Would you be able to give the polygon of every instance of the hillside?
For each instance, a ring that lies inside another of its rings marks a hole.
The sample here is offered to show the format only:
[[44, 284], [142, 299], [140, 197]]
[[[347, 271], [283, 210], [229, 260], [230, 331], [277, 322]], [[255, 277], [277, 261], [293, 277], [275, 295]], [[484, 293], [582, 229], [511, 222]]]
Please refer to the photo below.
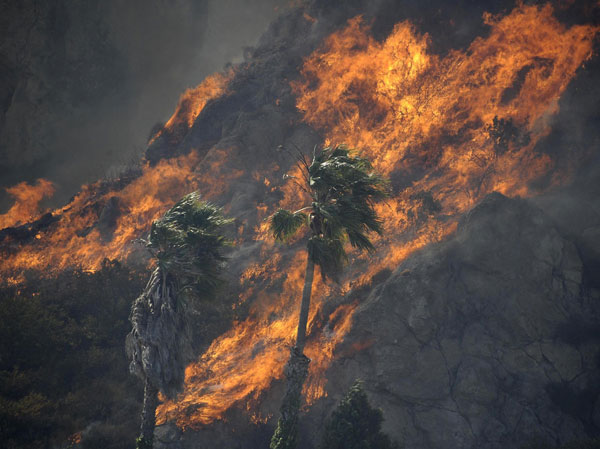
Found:
[[[112, 262], [131, 278], [132, 291], [141, 288], [149, 257], [138, 239], [148, 233], [149, 225], [182, 196], [195, 189], [236, 220], [229, 232], [237, 244], [228, 255], [227, 288], [196, 317], [196, 360], [186, 368], [186, 380], [180, 396], [159, 405], [157, 437], [161, 447], [265, 447], [271, 435], [283, 391], [283, 368], [296, 327], [296, 312], [306, 254], [302, 238], [282, 246], [269, 237], [264, 219], [280, 207], [293, 207], [307, 200], [292, 180], [298, 175], [291, 152], [310, 154], [315, 145], [344, 142], [372, 160], [375, 168], [391, 180], [392, 197], [376, 207], [386, 226], [371, 257], [354, 253], [339, 285], [317, 277], [306, 352], [312, 360], [305, 397], [301, 448], [316, 448], [324, 420], [357, 377], [363, 379], [369, 399], [385, 413], [384, 431], [409, 448], [518, 448], [540, 438], [551, 447], [600, 434], [599, 343], [600, 116], [599, 60], [596, 54], [600, 8], [593, 2], [539, 4], [504, 2], [364, 2], [356, 0], [340, 6], [328, 1], [307, 2], [285, 8], [242, 62], [206, 78], [198, 87], [185, 91], [171, 119], [151, 137], [143, 161], [114, 178], [87, 185], [66, 205], [30, 221], [40, 199], [39, 185], [1, 217], [0, 246], [4, 301], [19, 301], [74, 270], [96, 286]], [[131, 388], [126, 395], [112, 394], [110, 406], [84, 420], [62, 421], [60, 433], [43, 428], [32, 437], [18, 418], [11, 430], [15, 448], [25, 435], [41, 447], [66, 447], [65, 438], [82, 447], [131, 447], [134, 441], [90, 431], [112, 421], [121, 400], [131, 405], [142, 398]], [[52, 386], [33, 384], [15, 392], [6, 379], [2, 398], [12, 405], [38, 389], [51, 401]], [[20, 358], [2, 351], [3, 379], [20, 373]], [[55, 298], [81, 291], [81, 285], [63, 281]], [[107, 377], [118, 392], [129, 381], [114, 373]], [[119, 301], [132, 301], [137, 293], [121, 287]], [[102, 340], [101, 345], [123, 352], [120, 342]], [[124, 323], [128, 307], [110, 309]], [[77, 310], [51, 310], [67, 320]], [[23, 417], [47, 416], [33, 406]], [[8, 421], [17, 415], [9, 405], [3, 413]], [[134, 424], [121, 422], [127, 436]], [[69, 396], [69, 387], [61, 384], [60, 394]]]

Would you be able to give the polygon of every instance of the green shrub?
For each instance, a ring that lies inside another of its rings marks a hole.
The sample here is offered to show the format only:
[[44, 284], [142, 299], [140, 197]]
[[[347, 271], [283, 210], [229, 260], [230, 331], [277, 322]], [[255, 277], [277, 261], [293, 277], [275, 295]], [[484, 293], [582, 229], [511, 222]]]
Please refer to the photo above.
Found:
[[380, 430], [383, 420], [382, 410], [372, 408], [364, 391], [362, 383], [357, 381], [350, 389], [338, 406], [327, 423], [319, 449], [396, 449], [400, 446], [392, 440]]

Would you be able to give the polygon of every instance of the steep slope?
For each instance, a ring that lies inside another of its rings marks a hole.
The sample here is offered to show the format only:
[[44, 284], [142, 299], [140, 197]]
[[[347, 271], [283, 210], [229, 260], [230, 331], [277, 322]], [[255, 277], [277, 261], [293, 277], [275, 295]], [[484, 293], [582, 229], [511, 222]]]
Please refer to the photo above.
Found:
[[454, 238], [425, 250], [399, 266], [383, 284], [374, 289], [356, 312], [354, 325], [342, 346], [361, 344], [369, 346], [355, 355], [336, 359], [328, 373], [333, 397], [338, 398], [356, 377], [364, 378], [372, 398], [385, 412], [387, 430], [411, 448], [518, 448], [537, 435], [552, 443], [563, 443], [600, 430], [600, 328], [598, 321], [600, 310], [600, 291], [587, 289], [583, 283], [583, 265], [574, 242], [562, 236], [550, 218], [529, 202], [492, 194], [464, 218]]
[[[372, 258], [353, 256], [340, 286], [317, 281], [307, 350], [312, 362], [306, 393], [305, 448], [317, 442], [323, 419], [355, 377], [364, 377], [373, 402], [385, 408], [387, 430], [410, 447], [492, 447], [498, 441], [510, 448], [539, 433], [557, 441], [598, 431], [593, 419], [592, 354], [570, 369], [574, 348], [595, 352], [594, 277], [597, 203], [576, 210], [590, 222], [580, 230], [561, 224], [562, 205], [555, 207], [549, 195], [538, 200], [557, 225], [528, 201], [487, 194], [497, 191], [509, 197], [532, 197], [551, 191], [561, 197], [564, 185], [581, 178], [566, 200], [596, 191], [598, 154], [599, 59], [593, 56], [598, 21], [565, 19], [563, 8], [490, 1], [489, 10], [465, 0], [456, 8], [439, 1], [399, 4], [393, 1], [336, 3], [324, 0], [293, 7], [275, 21], [245, 62], [206, 79], [199, 87], [185, 92], [172, 119], [152, 137], [143, 165], [120, 179], [88, 185], [69, 205], [38, 221], [2, 231], [0, 270], [17, 289], [28, 270], [45, 270], [51, 276], [74, 263], [95, 272], [105, 257], [143, 266], [146, 261], [134, 239], [183, 194], [195, 189], [237, 218], [229, 269], [230, 288], [218, 298], [231, 313], [210, 331], [198, 328], [197, 361], [186, 368], [186, 388], [178, 398], [160, 405], [158, 439], [169, 447], [266, 447], [282, 395], [282, 371], [293, 336], [305, 255], [302, 240], [288, 247], [275, 244], [266, 231], [264, 219], [279, 206], [290, 207], [305, 200], [293, 182], [295, 149], [309, 153], [315, 145], [343, 140], [360, 148], [392, 180], [393, 198], [378, 207], [387, 227]], [[586, 332], [573, 335], [569, 322]]]
[[[492, 194], [465, 216], [453, 238], [425, 249], [406, 260], [394, 272], [383, 272], [354, 314], [352, 328], [334, 352], [334, 360], [325, 374], [327, 395], [307, 410], [303, 419], [301, 448], [317, 447], [325, 419], [356, 378], [363, 379], [368, 394], [374, 404], [382, 408], [385, 417], [384, 430], [409, 449], [520, 448], [536, 440], [552, 446], [598, 434], [600, 427], [600, 292], [584, 282], [584, 267], [576, 244], [560, 232], [556, 223], [532, 202]], [[181, 432], [171, 423], [158, 428], [157, 437], [161, 448], [217, 447], [222, 448], [266, 448], [274, 422], [257, 423], [234, 411], [220, 421], [196, 431]], [[263, 398], [261, 409], [265, 414], [276, 411], [283, 390], [279, 381]], [[354, 301], [358, 292], [351, 292], [336, 303]]]

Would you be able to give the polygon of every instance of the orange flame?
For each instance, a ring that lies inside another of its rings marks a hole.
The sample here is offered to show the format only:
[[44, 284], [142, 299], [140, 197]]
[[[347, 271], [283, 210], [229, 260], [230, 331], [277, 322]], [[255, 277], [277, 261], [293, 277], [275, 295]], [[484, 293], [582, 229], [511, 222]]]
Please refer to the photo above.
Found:
[[[160, 162], [154, 166], [147, 164], [142, 168], [142, 174], [124, 187], [106, 192], [102, 182], [86, 186], [66, 207], [53, 211], [53, 215], [60, 216], [60, 220], [38, 234], [34, 242], [29, 242], [19, 247], [16, 253], [0, 260], [0, 272], [13, 274], [17, 278], [24, 269], [49, 269], [51, 273], [74, 265], [89, 271], [97, 270], [105, 258], [125, 260], [135, 249], [134, 240], [144, 235], [151, 223], [159, 217], [187, 192], [198, 190], [207, 199], [215, 198], [224, 191], [228, 182], [241, 174], [237, 171], [225, 172], [222, 168], [226, 154], [224, 150], [214, 149], [205, 158], [205, 165], [199, 167], [199, 157], [195, 151], [188, 155]], [[118, 205], [119, 214], [112, 226], [109, 237], [105, 237], [98, 225], [103, 210], [98, 205], [106, 207], [111, 200]], [[209, 172], [213, 177], [211, 183], [201, 185], [200, 181]]]
[[4, 214], [0, 215], [0, 229], [2, 229], [27, 223], [39, 216], [41, 212], [39, 205], [42, 199], [50, 197], [54, 194], [54, 187], [52, 183], [44, 179], [38, 179], [35, 185], [30, 185], [25, 182], [20, 183], [12, 187], [6, 189], [6, 192], [15, 199], [15, 202], [9, 210]]
[[[347, 28], [329, 37], [324, 47], [306, 60], [303, 70], [304, 79], [293, 86], [299, 96], [298, 105], [308, 123], [325, 131], [329, 141], [343, 142], [360, 149], [374, 161], [377, 169], [387, 174], [422, 167], [432, 170], [415, 185], [416, 190], [435, 190], [438, 198], [448, 210], [462, 211], [487, 192], [495, 190], [512, 195], [527, 195], [527, 182], [549, 171], [551, 163], [548, 157], [533, 154], [531, 150], [537, 141], [549, 131], [549, 119], [558, 109], [558, 99], [582, 63], [592, 55], [592, 43], [599, 28], [588, 26], [563, 27], [552, 15], [552, 7], [520, 6], [505, 18], [484, 17], [491, 30], [489, 37], [476, 39], [466, 52], [453, 51], [443, 58], [428, 53], [428, 35], [419, 36], [409, 22], [398, 23], [386, 41], [378, 42], [368, 35], [368, 28], [359, 17], [351, 20]], [[486, 132], [485, 125], [491, 124], [494, 117], [510, 119], [530, 135], [530, 142], [524, 148], [506, 152], [496, 160], [492, 141]]]
[[209, 101], [219, 97], [226, 93], [229, 82], [235, 73], [231, 70], [225, 73], [216, 73], [209, 76], [199, 85], [195, 88], [187, 89], [181, 96], [175, 111], [162, 130], [152, 137], [149, 143], [152, 144], [162, 133], [166, 131], [176, 135], [190, 128], [196, 119]]
[[[153, 166], [147, 162], [143, 165], [141, 175], [129, 183], [121, 183], [118, 179], [115, 183], [100, 182], [84, 186], [79, 194], [66, 206], [51, 213], [60, 220], [37, 233], [35, 241], [11, 242], [3, 247], [0, 269], [4, 279], [14, 283], [23, 279], [22, 274], [25, 269], [45, 270], [50, 274], [71, 266], [79, 267], [91, 271], [97, 270], [105, 258], [125, 260], [136, 250], [132, 242], [147, 232], [152, 221], [158, 218], [183, 195], [197, 189], [208, 199], [214, 198], [226, 190], [227, 182], [240, 175], [241, 171], [225, 171], [223, 167], [228, 153], [224, 150], [214, 148], [206, 155], [201, 168], [199, 155], [195, 152], [174, 159], [164, 160]], [[182, 126], [189, 127], [209, 101], [225, 93], [227, 84], [233, 75], [232, 71], [225, 74], [215, 74], [210, 76], [197, 87], [185, 92], [176, 110], [164, 129], [173, 130]], [[38, 203], [43, 197], [53, 194], [52, 183], [40, 179], [35, 187], [23, 183], [9, 189], [9, 193], [17, 198], [15, 205], [4, 215], [0, 216], [0, 228], [26, 222], [38, 213]], [[110, 228], [104, 235], [100, 224], [103, 208], [118, 207], [113, 222], [103, 223]], [[213, 177], [212, 182], [203, 184], [199, 181], [208, 173]]]
[[[143, 169], [141, 176], [121, 189], [105, 192], [101, 182], [84, 187], [71, 203], [64, 208], [53, 211], [53, 215], [60, 216], [60, 220], [41, 232], [36, 240], [19, 248], [18, 252], [10, 257], [4, 257], [0, 262], [0, 273], [17, 273], [25, 269], [44, 269], [59, 270], [71, 266], [78, 266], [91, 271], [98, 269], [105, 258], [116, 258], [125, 259], [132, 250], [131, 241], [141, 236], [148, 228], [150, 223], [157, 218], [181, 196], [194, 189], [196, 185], [192, 170], [197, 162], [195, 152], [190, 155], [162, 162], [153, 167], [146, 165]], [[110, 240], [104, 239], [96, 224], [102, 211], [98, 209], [98, 205], [106, 205], [111, 198], [115, 198], [121, 213], [114, 224], [114, 231]]]
[[[283, 377], [283, 366], [289, 355], [289, 350], [295, 337], [298, 310], [297, 297], [302, 287], [306, 252], [300, 250], [288, 264], [285, 279], [281, 280], [281, 273], [276, 274], [282, 283], [281, 291], [274, 294], [266, 289], [258, 292], [249, 317], [242, 322], [236, 323], [230, 331], [214, 341], [198, 362], [186, 368], [185, 391], [176, 401], [164, 401], [157, 410], [158, 424], [173, 418], [181, 428], [197, 427], [223, 417], [228, 409], [237, 401], [244, 400], [252, 407], [274, 380]], [[322, 374], [329, 364], [335, 348], [350, 328], [352, 313], [357, 304], [341, 306], [332, 313], [329, 322], [333, 324], [315, 340], [310, 340], [305, 352], [312, 360], [308, 381], [305, 391], [309, 404], [324, 394]], [[318, 311], [331, 290], [318, 277], [313, 288], [314, 304], [309, 319], [309, 330], [316, 324]], [[252, 279], [256, 273], [257, 266], [251, 266], [242, 277], [247, 280]]]

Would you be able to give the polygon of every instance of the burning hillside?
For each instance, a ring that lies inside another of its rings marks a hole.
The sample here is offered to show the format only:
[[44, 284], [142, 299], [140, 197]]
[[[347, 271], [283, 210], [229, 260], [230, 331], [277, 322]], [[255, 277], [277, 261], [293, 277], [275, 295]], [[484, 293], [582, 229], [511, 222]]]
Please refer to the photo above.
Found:
[[[246, 63], [207, 78], [199, 87], [185, 92], [172, 118], [151, 140], [142, 168], [120, 179], [85, 186], [69, 205], [51, 212], [53, 218], [30, 233], [19, 231], [31, 218], [51, 186], [41, 179], [36, 186], [17, 186], [10, 191], [17, 203], [0, 220], [0, 227], [13, 227], [2, 232], [0, 271], [4, 280], [18, 285], [27, 269], [44, 271], [50, 276], [72, 265], [94, 272], [106, 258], [139, 264], [135, 240], [145, 235], [151, 223], [186, 192], [197, 190], [208, 199], [224, 205], [226, 213], [236, 217], [236, 248], [231, 255], [236, 308], [242, 311], [227, 332], [215, 339], [186, 371], [185, 389], [175, 401], [164, 401], [157, 411], [159, 423], [175, 422], [181, 429], [199, 429], [226, 418], [235, 410], [246, 410], [254, 422], [268, 422], [274, 409], [264, 403], [271, 387], [281, 378], [294, 333], [306, 252], [283, 249], [268, 236], [264, 219], [280, 207], [293, 207], [308, 200], [292, 181], [297, 171], [287, 153], [275, 150], [280, 145], [309, 151], [315, 143], [346, 143], [359, 151], [392, 181], [393, 196], [377, 208], [385, 223], [385, 233], [376, 240], [377, 252], [373, 257], [355, 256], [339, 286], [317, 279], [306, 353], [312, 360], [306, 394], [308, 407], [328, 395], [327, 371], [341, 350], [346, 358], [374, 344], [367, 335], [349, 345], [342, 345], [353, 326], [354, 315], [377, 284], [416, 251], [452, 236], [464, 215], [493, 191], [511, 197], [533, 197], [570, 181], [579, 161], [596, 151], [590, 145], [567, 164], [538, 145], [551, 134], [564, 92], [594, 53], [594, 45], [600, 26], [560, 23], [551, 5], [519, 5], [503, 13], [483, 15], [486, 32], [473, 40], [467, 48], [435, 53], [433, 38], [409, 20], [397, 22], [384, 38], [374, 35], [370, 15], [355, 15], [334, 31], [324, 33], [327, 8], [294, 8], [269, 31], [276, 36], [282, 21], [315, 44], [289, 56], [288, 66], [279, 61], [285, 49], [263, 44]], [[269, 71], [279, 78], [273, 86], [265, 86], [260, 74]], [[327, 35], [323, 40], [309, 37]]]
[[[465, 53], [455, 52], [443, 59], [427, 53], [427, 37], [418, 34], [409, 23], [400, 23], [383, 43], [375, 42], [361, 18], [352, 18], [347, 27], [327, 38], [323, 46], [305, 60], [301, 80], [292, 84], [305, 121], [324, 131], [326, 138], [333, 142], [345, 141], [372, 157], [377, 167], [394, 179], [414, 179], [410, 185], [399, 187], [400, 192], [379, 210], [388, 228], [374, 261], [355, 261], [355, 270], [341, 287], [341, 293], [368, 283], [377, 272], [395, 267], [416, 249], [440, 240], [454, 231], [457, 217], [493, 191], [522, 196], [530, 195], [529, 182], [551, 174], [550, 185], [568, 177], [568, 173], [554, 173], [551, 158], [533, 151], [538, 140], [549, 132], [549, 124], [561, 94], [579, 66], [592, 54], [592, 42], [597, 29], [583, 26], [567, 29], [552, 18], [552, 8], [522, 7], [499, 19], [486, 18], [492, 28], [490, 37], [477, 39]], [[214, 343], [197, 365], [189, 366], [186, 391], [176, 404], [165, 404], [159, 411], [161, 418], [174, 417], [183, 427], [209, 423], [239, 401], [258, 399], [274, 378], [280, 378], [293, 333], [296, 313], [292, 304], [302, 286], [302, 255], [287, 263], [283, 262], [268, 275], [278, 278], [276, 272], [288, 272], [278, 299], [264, 291], [257, 294], [250, 317]], [[352, 304], [332, 312], [345, 317], [341, 322], [330, 318], [324, 321], [334, 324], [324, 332], [317, 332], [319, 308], [312, 313], [313, 341], [307, 352], [313, 360], [309, 402], [325, 394], [320, 374], [327, 368], [335, 347], [351, 325]], [[292, 181], [282, 187], [286, 196], [278, 205], [303, 204]], [[324, 284], [318, 288], [317, 301], [322, 306], [332, 293]], [[277, 249], [263, 250], [264, 267]], [[265, 348], [257, 357], [256, 348]]]

